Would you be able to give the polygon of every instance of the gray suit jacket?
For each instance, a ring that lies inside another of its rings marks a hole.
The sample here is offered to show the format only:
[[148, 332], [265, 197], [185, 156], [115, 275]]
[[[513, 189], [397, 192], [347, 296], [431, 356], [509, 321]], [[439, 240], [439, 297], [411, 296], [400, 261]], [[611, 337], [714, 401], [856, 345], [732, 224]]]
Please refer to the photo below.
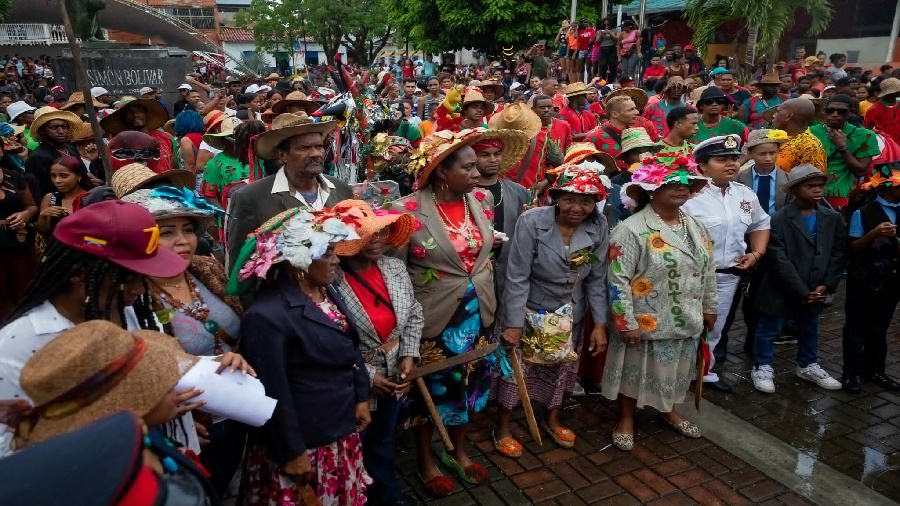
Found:
[[[301, 206], [300, 201], [287, 192], [272, 193], [275, 176], [273, 175], [251, 183], [235, 192], [229, 203], [226, 236], [228, 252], [228, 273], [233, 267], [233, 262], [248, 236], [268, 220], [284, 211]], [[325, 207], [332, 207], [341, 201], [353, 198], [353, 191], [349, 185], [338, 179], [328, 176], [323, 176], [335, 186], [325, 203]]]
[[[608, 227], [605, 217], [601, 215], [598, 224], [588, 220], [580, 224], [571, 238], [567, 255], [560, 230], [555, 220], [555, 206], [533, 208], [523, 213], [516, 224], [515, 236], [511, 244], [502, 311], [503, 319], [502, 324], [506, 327], [518, 328], [524, 325], [525, 309], [554, 311], [571, 300], [573, 307], [573, 322], [581, 321], [589, 304], [595, 323], [604, 323], [607, 319], [606, 275], [607, 271]], [[586, 248], [599, 257], [599, 262], [581, 266], [577, 271], [570, 268], [569, 255]]]
[[[495, 280], [498, 295], [503, 295], [506, 279], [506, 271], [517, 220], [524, 210], [524, 206], [530, 202], [531, 196], [527, 189], [519, 184], [509, 180], [500, 179], [502, 191], [503, 221], [503, 231], [510, 239], [501, 249], [499, 257], [496, 261]], [[502, 304], [502, 300], [498, 301]]]
[[[779, 168], [776, 168], [775, 185], [775, 207], [776, 211], [782, 208], [788, 200], [788, 195], [784, 188], [787, 181], [787, 174]], [[740, 170], [736, 178], [736, 182], [743, 184], [753, 189], [753, 179], [751, 169], [753, 166], [752, 160], [749, 166]]]

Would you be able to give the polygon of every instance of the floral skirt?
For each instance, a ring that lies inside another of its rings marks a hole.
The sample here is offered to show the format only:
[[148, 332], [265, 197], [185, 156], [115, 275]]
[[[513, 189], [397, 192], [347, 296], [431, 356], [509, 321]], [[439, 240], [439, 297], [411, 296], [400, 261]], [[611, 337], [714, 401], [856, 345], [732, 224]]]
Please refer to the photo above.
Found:
[[602, 394], [613, 401], [621, 394], [636, 399], [638, 407], [650, 406], [661, 412], [670, 412], [675, 404], [683, 402], [690, 382], [694, 377], [696, 362], [696, 341], [692, 339], [641, 340], [637, 345], [626, 345], [617, 333], [610, 334], [607, 357], [602, 382]]
[[[423, 378], [443, 424], [448, 427], [463, 425], [469, 422], [469, 413], [482, 411], [488, 402], [492, 371], [497, 358], [492, 354], [481, 359], [428, 375]], [[422, 339], [420, 352], [422, 365], [445, 360], [454, 356], [486, 346], [493, 341], [493, 327], [482, 327], [479, 302], [473, 285], [470, 283], [466, 292], [444, 331], [436, 338]], [[406, 428], [428, 422], [430, 418], [428, 410], [417, 389], [413, 388], [405, 399], [401, 414], [401, 426]]]
[[366, 504], [365, 489], [372, 481], [364, 468], [361, 444], [359, 434], [354, 433], [329, 445], [307, 450], [311, 462], [312, 478], [309, 485], [310, 490], [306, 490], [282, 472], [281, 467], [272, 460], [270, 451], [264, 445], [250, 445], [248, 448], [243, 477], [242, 494], [245, 506], [291, 506], [308, 504], [304, 499], [305, 494], [314, 495], [322, 506], [360, 506]]

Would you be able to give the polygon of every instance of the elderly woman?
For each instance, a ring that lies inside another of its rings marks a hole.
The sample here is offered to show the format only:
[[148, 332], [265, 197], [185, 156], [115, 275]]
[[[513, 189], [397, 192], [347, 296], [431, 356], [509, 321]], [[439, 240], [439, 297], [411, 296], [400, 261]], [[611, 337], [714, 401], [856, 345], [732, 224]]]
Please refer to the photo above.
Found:
[[405, 248], [413, 232], [415, 219], [410, 215], [392, 211], [373, 211], [366, 202], [346, 199], [333, 208], [339, 212], [349, 211], [356, 215], [360, 239], [340, 242], [335, 247], [335, 252], [342, 259], [335, 286], [346, 302], [350, 319], [355, 323], [360, 336], [359, 342], [371, 385], [370, 407], [372, 422], [363, 436], [363, 451], [365, 466], [374, 481], [366, 492], [367, 498], [375, 504], [396, 505], [413, 505], [416, 501], [403, 494], [395, 476], [395, 455], [394, 432], [401, 404], [400, 399], [409, 389], [410, 383], [403, 378], [411, 372], [418, 355], [423, 324], [422, 307], [413, 295], [413, 287], [403, 262], [396, 258], [384, 256], [385, 249]]
[[331, 285], [336, 277], [338, 262], [333, 243], [360, 237], [343, 220], [354, 221], [350, 212], [342, 216], [328, 210], [312, 212], [296, 207], [275, 216], [250, 236], [237, 257], [229, 286], [229, 293], [237, 294], [248, 289], [252, 279], [269, 279], [245, 313], [241, 326], [242, 345], [249, 361], [257, 370], [268, 395], [278, 401], [273, 415], [247, 453], [244, 474], [244, 495], [248, 505], [300, 505], [316, 499], [324, 506], [354, 506], [365, 504], [364, 490], [371, 481], [363, 466], [360, 434], [370, 422], [368, 373], [359, 349], [359, 338], [344, 301]]
[[[575, 434], [560, 423], [559, 413], [564, 395], [574, 390], [585, 315], [590, 306], [594, 323], [587, 350], [594, 356], [606, 349], [606, 255], [608, 243], [608, 227], [605, 217], [598, 212], [596, 204], [606, 198], [606, 185], [595, 170], [574, 165], [563, 165], [549, 193], [555, 204], [526, 211], [518, 221], [512, 243], [502, 310], [503, 340], [505, 345], [514, 348], [522, 341], [524, 328], [523, 356], [526, 362], [525, 381], [530, 398], [548, 408], [542, 427], [560, 447], [574, 447]], [[521, 397], [514, 379], [503, 377], [498, 386], [499, 421], [494, 437], [498, 451], [508, 456], [521, 456], [521, 445], [512, 437], [509, 426], [511, 412]], [[569, 340], [572, 346], [546, 346], [536, 334], [550, 331], [540, 326], [541, 313], [558, 315], [558, 320], [568, 320]]]
[[663, 165], [657, 158], [647, 158], [622, 189], [622, 202], [635, 208], [636, 213], [615, 227], [610, 239], [608, 257], [608, 298], [613, 319], [613, 336], [610, 340], [602, 383], [602, 394], [610, 399], [618, 399], [621, 414], [612, 436], [613, 445], [626, 452], [634, 447], [634, 413], [637, 406], [650, 406], [661, 412], [666, 423], [686, 437], [697, 438], [701, 436], [699, 429], [674, 411], [674, 405], [683, 401], [694, 370], [698, 336], [713, 329], [717, 314], [715, 266], [709, 232], [703, 224], [680, 209], [691, 196], [704, 188], [708, 182], [689, 159], [677, 158], [669, 165]]
[[[494, 242], [491, 218], [492, 199], [488, 193], [474, 191], [478, 180], [476, 154], [471, 145], [481, 139], [484, 129], [476, 128], [457, 133], [440, 131], [425, 139], [410, 165], [419, 187], [418, 191], [393, 203], [394, 209], [410, 212], [421, 224], [407, 247], [398, 253], [406, 259], [416, 298], [422, 304], [425, 322], [421, 351], [423, 364], [437, 362], [487, 346], [492, 341], [496, 302], [490, 257]], [[488, 358], [429, 374], [424, 380], [442, 422], [447, 428], [454, 447], [452, 452], [443, 451], [439, 460], [460, 479], [472, 485], [487, 482], [486, 470], [470, 458], [465, 451], [465, 435], [471, 414], [483, 410], [488, 400], [493, 362]], [[409, 396], [409, 424], [414, 426], [417, 449], [417, 469], [429, 492], [440, 497], [452, 492], [453, 482], [441, 475], [432, 458], [431, 443], [434, 427], [429, 420], [425, 404], [419, 395]]]

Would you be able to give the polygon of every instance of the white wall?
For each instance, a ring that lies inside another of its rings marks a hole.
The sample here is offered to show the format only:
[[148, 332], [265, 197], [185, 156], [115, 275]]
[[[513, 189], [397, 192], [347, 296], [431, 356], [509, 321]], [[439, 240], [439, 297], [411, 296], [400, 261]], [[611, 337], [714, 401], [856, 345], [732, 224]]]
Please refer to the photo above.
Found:
[[846, 54], [850, 51], [859, 51], [859, 57], [855, 59], [849, 59], [849, 63], [860, 63], [883, 62], [887, 52], [887, 47], [889, 43], [889, 37], [867, 37], [865, 38], [831, 39], [818, 39], [816, 45], [816, 51], [823, 51], [827, 54], [840, 53]]

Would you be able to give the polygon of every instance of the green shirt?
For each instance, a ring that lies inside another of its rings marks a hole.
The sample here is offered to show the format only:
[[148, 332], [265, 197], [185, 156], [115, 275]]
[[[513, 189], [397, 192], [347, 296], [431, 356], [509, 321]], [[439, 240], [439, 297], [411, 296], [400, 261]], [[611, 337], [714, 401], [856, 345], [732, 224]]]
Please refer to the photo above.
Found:
[[740, 135], [743, 142], [746, 142], [747, 136], [747, 128], [745, 124], [737, 120], [723, 116], [722, 119], [717, 125], [712, 128], [708, 128], [702, 120], [698, 123], [698, 130], [691, 140], [695, 144], [714, 137], [732, 134]]
[[[853, 173], [844, 161], [843, 156], [829, 138], [825, 126], [821, 125], [810, 126], [810, 132], [821, 141], [825, 151], [828, 171], [834, 178], [826, 187], [825, 197], [848, 197], [855, 177]], [[875, 133], [868, 129], [856, 127], [846, 122], [842, 131], [847, 137], [846, 143], [847, 151], [856, 158], [874, 157], [881, 153]]]

